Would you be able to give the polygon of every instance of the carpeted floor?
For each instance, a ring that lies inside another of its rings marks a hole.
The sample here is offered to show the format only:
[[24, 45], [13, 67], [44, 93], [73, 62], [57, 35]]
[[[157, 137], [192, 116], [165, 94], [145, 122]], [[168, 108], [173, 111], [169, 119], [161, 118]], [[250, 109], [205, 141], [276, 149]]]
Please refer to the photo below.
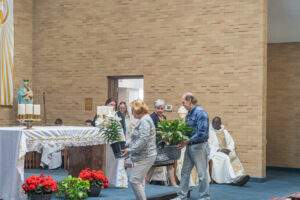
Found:
[[[286, 196], [291, 193], [300, 192], [300, 172], [275, 169], [267, 171], [267, 178], [265, 182], [261, 183], [255, 182], [251, 182], [247, 183], [244, 187], [238, 187], [226, 185], [213, 185], [211, 188], [211, 193], [212, 199], [219, 200], [223, 199], [230, 200], [268, 200], [274, 197], [282, 197]], [[195, 190], [192, 195], [193, 199], [196, 199]]]
[[[227, 185], [211, 185], [210, 189], [212, 200], [268, 200], [274, 197], [282, 197], [295, 192], [300, 192], [300, 171], [289, 171], [277, 169], [272, 169], [267, 171], [267, 178], [265, 182], [254, 182], [252, 181], [248, 183], [243, 187], [239, 187]], [[134, 199], [133, 193], [131, 189], [122, 189], [110, 188], [102, 191], [100, 197], [96, 198], [89, 198], [90, 200], [94, 199], [109, 200], [127, 200]], [[150, 198], [155, 198], [166, 195], [171, 194], [176, 192], [176, 188], [163, 186], [147, 185], [146, 189], [147, 197]], [[67, 172], [60, 170], [49, 171], [33, 170], [26, 170], [25, 176], [42, 173], [47, 174], [51, 174], [56, 180], [60, 180], [66, 176], [67, 176]], [[192, 199], [197, 199], [197, 191], [195, 188], [192, 193]], [[53, 199], [57, 199], [54, 196]]]

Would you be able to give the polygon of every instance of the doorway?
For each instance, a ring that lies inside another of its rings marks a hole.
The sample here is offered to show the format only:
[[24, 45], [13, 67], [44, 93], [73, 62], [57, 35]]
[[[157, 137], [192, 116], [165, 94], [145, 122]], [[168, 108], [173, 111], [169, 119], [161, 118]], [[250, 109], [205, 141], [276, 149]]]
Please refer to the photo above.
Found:
[[143, 76], [117, 76], [113, 77], [108, 77], [108, 86], [109, 84], [108, 91], [108, 97], [112, 97], [116, 99], [117, 99], [118, 102], [124, 101], [128, 106], [134, 100], [139, 99], [143, 100], [144, 98], [144, 81]]

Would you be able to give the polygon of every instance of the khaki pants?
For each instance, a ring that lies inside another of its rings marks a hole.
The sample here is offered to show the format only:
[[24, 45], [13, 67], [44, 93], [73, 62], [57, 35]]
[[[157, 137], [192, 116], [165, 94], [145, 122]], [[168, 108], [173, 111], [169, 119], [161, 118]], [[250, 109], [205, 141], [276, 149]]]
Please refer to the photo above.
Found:
[[147, 158], [144, 160], [136, 162], [133, 165], [133, 167], [127, 169], [128, 178], [134, 192], [135, 196], [137, 200], [146, 200], [145, 187], [145, 178], [149, 170], [152, 166], [153, 165], [156, 158], [156, 156], [152, 156], [152, 157]]

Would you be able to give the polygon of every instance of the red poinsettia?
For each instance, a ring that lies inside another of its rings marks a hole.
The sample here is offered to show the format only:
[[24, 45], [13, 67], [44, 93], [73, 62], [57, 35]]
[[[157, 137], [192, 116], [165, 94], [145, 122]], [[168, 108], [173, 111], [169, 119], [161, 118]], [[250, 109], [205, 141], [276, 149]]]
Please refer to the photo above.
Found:
[[103, 186], [105, 188], [107, 188], [109, 184], [108, 180], [103, 171], [101, 170], [92, 170], [88, 168], [80, 171], [79, 177], [80, 178], [84, 180], [88, 180], [89, 181], [91, 185], [95, 185], [100, 187]]
[[27, 193], [31, 194], [35, 193], [40, 194], [47, 194], [52, 193], [57, 191], [57, 183], [53, 178], [49, 176], [40, 175], [38, 176], [34, 175], [29, 177], [25, 180], [25, 182], [22, 186], [22, 187], [26, 194]]

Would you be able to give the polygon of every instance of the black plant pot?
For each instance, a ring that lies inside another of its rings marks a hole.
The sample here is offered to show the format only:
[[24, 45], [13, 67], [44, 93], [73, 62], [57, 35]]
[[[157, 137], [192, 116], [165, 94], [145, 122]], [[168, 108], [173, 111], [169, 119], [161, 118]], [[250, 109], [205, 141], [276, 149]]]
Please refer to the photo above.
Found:
[[52, 195], [53, 194], [30, 194], [29, 196], [28, 194], [29, 200], [50, 200]]
[[95, 185], [91, 185], [90, 189], [88, 193], [88, 196], [91, 197], [98, 197], [100, 195], [101, 189], [101, 185], [100, 187]]
[[181, 154], [181, 150], [176, 147], [178, 146], [174, 145], [165, 145], [164, 147], [164, 151], [167, 155], [170, 160], [178, 160], [180, 158]]
[[154, 161], [154, 166], [166, 166], [174, 164], [175, 161], [169, 158], [165, 151], [164, 150], [164, 146], [158, 146], [157, 149], [157, 154], [155, 162]]
[[126, 142], [124, 141], [119, 141], [121, 142], [116, 142], [112, 144], [111, 143], [111, 147], [113, 151], [115, 158], [122, 158], [122, 150], [126, 148], [125, 147]]

